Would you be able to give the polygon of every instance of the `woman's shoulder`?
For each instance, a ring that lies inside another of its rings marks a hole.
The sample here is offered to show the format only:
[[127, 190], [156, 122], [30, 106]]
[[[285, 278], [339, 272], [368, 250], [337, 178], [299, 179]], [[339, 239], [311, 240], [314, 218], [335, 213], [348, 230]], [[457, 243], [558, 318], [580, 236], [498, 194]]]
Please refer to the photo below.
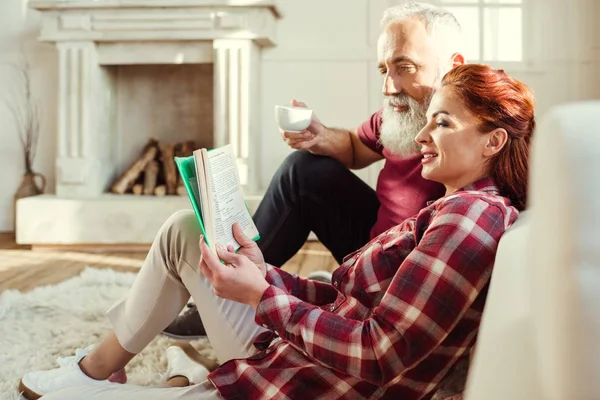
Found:
[[482, 219], [503, 221], [504, 230], [509, 227], [518, 217], [519, 212], [516, 208], [512, 206], [509, 199], [498, 194], [497, 190], [462, 190], [438, 199], [435, 203], [431, 204], [433, 217], [452, 216], [455, 218], [459, 218], [471, 220], [475, 222]]
[[461, 190], [440, 199], [442, 205], [467, 205], [475, 203], [484, 202], [492, 206], [498, 207], [502, 209], [514, 208], [508, 198], [500, 195], [497, 190]]

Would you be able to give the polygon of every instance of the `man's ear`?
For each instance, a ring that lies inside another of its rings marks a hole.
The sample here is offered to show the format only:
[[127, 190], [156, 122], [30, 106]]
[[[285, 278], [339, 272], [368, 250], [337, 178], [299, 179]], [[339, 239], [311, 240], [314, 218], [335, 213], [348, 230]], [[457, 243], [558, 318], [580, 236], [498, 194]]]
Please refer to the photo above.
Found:
[[483, 155], [487, 157], [491, 157], [500, 152], [505, 145], [508, 139], [508, 135], [505, 129], [501, 128], [497, 128], [486, 135], [487, 139], [486, 145], [484, 149]]
[[460, 65], [464, 65], [465, 63], [465, 59], [463, 55], [459, 53], [454, 53], [451, 58], [452, 66], [452, 68], [454, 68]]

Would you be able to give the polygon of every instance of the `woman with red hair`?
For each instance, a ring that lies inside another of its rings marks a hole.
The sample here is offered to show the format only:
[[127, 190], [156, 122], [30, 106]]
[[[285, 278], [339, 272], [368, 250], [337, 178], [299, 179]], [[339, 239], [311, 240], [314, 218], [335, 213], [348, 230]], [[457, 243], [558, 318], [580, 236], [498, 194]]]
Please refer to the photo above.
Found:
[[[415, 137], [422, 151], [422, 176], [445, 185], [445, 196], [429, 204], [415, 216], [390, 229], [344, 259], [343, 263], [333, 274], [332, 284], [306, 280], [265, 264], [258, 246], [243, 234], [238, 224], [232, 228], [241, 248], [237, 253], [218, 246], [216, 254], [206, 246], [192, 213], [180, 212], [171, 217], [160, 231], [129, 295], [107, 312], [115, 329], [92, 352], [81, 352], [57, 369], [26, 373], [20, 385], [28, 400], [44, 395], [44, 399], [240, 399], [429, 399], [457, 362], [468, 358], [476, 337], [492, 271], [498, 242], [526, 204], [530, 142], [535, 125], [533, 96], [527, 87], [500, 71], [481, 65], [458, 66], [444, 77], [441, 88], [433, 96], [427, 115], [427, 124]], [[108, 377], [122, 368], [174, 319], [191, 295], [194, 299], [221, 365], [199, 383], [194, 377], [194, 363], [187, 369], [170, 365], [167, 380], [177, 374], [196, 384], [188, 387], [152, 388], [107, 382]]]

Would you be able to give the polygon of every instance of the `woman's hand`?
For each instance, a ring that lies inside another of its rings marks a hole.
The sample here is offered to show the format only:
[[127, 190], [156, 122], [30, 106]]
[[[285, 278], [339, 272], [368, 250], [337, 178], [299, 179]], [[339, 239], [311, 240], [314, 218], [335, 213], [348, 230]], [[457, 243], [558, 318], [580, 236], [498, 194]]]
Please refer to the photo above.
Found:
[[[252, 239], [245, 235], [238, 222], [233, 224], [232, 231], [235, 239], [241, 246], [238, 250], [237, 254], [244, 255], [258, 267], [265, 278], [266, 274], [266, 266], [263, 255], [260, 249], [256, 243]], [[233, 246], [229, 245], [227, 249], [230, 252], [234, 252]]]
[[[221, 245], [216, 245], [217, 251], [216, 255], [209, 247], [201, 236], [200, 243], [201, 258], [200, 263], [200, 271], [210, 282], [216, 295], [223, 298], [250, 305], [256, 309], [265, 291], [270, 285], [265, 279], [260, 269], [247, 256], [230, 252]], [[224, 260], [225, 264], [221, 264], [220, 260]]]

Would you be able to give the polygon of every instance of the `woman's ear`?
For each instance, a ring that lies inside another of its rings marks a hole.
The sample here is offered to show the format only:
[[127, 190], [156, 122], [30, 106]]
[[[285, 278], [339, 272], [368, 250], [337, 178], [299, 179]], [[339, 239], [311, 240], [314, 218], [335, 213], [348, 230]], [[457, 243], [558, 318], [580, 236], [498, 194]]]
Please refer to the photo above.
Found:
[[505, 129], [501, 128], [497, 128], [487, 134], [487, 141], [486, 145], [484, 149], [484, 156], [491, 157], [500, 152], [505, 145], [508, 139], [508, 135]]
[[464, 56], [460, 53], [454, 53], [451, 58], [452, 64], [452, 68], [465, 64], [465, 60]]

